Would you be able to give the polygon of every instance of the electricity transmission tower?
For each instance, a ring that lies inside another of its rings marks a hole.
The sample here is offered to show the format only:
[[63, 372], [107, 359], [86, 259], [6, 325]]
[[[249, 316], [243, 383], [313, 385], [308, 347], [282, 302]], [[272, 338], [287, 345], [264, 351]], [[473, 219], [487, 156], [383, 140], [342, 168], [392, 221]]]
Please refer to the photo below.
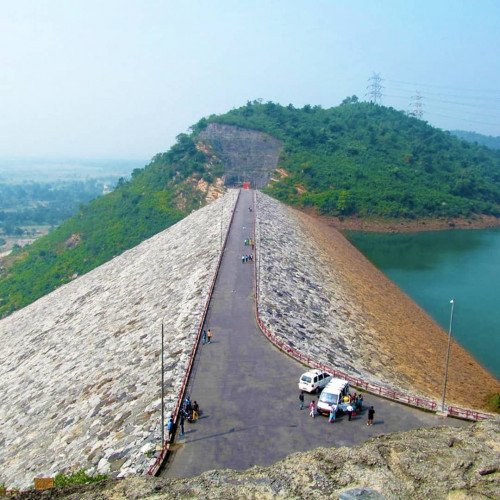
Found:
[[368, 79], [369, 83], [367, 87], [368, 91], [364, 96], [369, 96], [371, 102], [377, 104], [381, 104], [382, 96], [382, 90], [383, 88], [381, 84], [382, 79], [378, 73], [373, 73], [373, 75]]
[[423, 97], [418, 89], [415, 94], [417, 95], [411, 96], [411, 103], [413, 110], [408, 112], [408, 115], [413, 116], [419, 119], [422, 119], [423, 113], [423, 102], [422, 104]]

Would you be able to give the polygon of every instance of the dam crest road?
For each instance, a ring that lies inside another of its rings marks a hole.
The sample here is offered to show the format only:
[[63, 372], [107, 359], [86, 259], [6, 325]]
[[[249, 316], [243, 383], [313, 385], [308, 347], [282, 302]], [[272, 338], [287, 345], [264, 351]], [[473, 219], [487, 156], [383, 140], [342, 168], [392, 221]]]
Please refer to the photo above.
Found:
[[[251, 247], [244, 245], [245, 240], [253, 237], [253, 209], [254, 198], [252, 190], [242, 190], [239, 198], [204, 326], [214, 333], [210, 344], [200, 345], [194, 360], [187, 391], [191, 400], [199, 403], [201, 411], [200, 417], [196, 423], [185, 423], [185, 435], [181, 437], [178, 431], [167, 460], [158, 475], [168, 477], [191, 477], [213, 469], [228, 469], [243, 470], [255, 465], [268, 466], [295, 452], [311, 450], [321, 446], [328, 447], [353, 446], [379, 434], [442, 425], [464, 426], [469, 423], [454, 419], [443, 420], [432, 414], [364, 393], [364, 408], [361, 414], [349, 421], [347, 415], [340, 416], [330, 425], [327, 418], [319, 415], [315, 419], [309, 418], [307, 408], [311, 400], [317, 401], [318, 395], [305, 393], [305, 410], [299, 410], [298, 380], [305, 367], [276, 348], [262, 333], [255, 318], [254, 277], [254, 266], [252, 262], [242, 264], [242, 255], [251, 253]], [[367, 408], [373, 404], [376, 412], [373, 426], [366, 426]]]

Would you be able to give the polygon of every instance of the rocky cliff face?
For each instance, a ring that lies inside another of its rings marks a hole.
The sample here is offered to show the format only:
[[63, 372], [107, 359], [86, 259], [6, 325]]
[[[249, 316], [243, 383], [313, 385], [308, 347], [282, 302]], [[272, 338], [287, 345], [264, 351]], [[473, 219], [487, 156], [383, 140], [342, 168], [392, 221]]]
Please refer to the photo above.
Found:
[[[186, 479], [132, 478], [121, 481], [108, 481], [79, 488], [71, 488], [61, 491], [44, 492], [43, 498], [91, 499], [186, 498], [231, 499], [245, 498], [268, 499], [280, 498], [295, 499], [327, 498], [350, 499], [431, 499], [500, 498], [500, 421], [496, 419], [464, 428], [441, 427], [380, 436], [370, 440], [362, 446], [350, 448], [320, 448], [311, 452], [294, 454], [270, 467], [255, 467], [243, 472], [226, 470], [207, 472], [198, 477]], [[20, 498], [41, 498], [41, 493], [24, 493]]]
[[250, 181], [253, 187], [263, 188], [269, 183], [271, 174], [276, 168], [282, 146], [281, 142], [265, 133], [222, 124], [210, 123], [204, 131], [200, 134], [200, 138], [210, 144], [216, 155], [220, 157], [226, 170], [225, 183], [229, 186], [240, 184], [244, 181]]
[[26, 488], [32, 486], [34, 477], [52, 477], [58, 472], [71, 472], [83, 468], [115, 475], [141, 474], [149, 468], [151, 452], [160, 441], [161, 401], [161, 324], [165, 326], [165, 386], [167, 411], [174, 408], [220, 252], [221, 232], [227, 229], [238, 192], [231, 191], [227, 195], [139, 245], [23, 309], [0, 321], [2, 360], [0, 367], [0, 481], [10, 487]]

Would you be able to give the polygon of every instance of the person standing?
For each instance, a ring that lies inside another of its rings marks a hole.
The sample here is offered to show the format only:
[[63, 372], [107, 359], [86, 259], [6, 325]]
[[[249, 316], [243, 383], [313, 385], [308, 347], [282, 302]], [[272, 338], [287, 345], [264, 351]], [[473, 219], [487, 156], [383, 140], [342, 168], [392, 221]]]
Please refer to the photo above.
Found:
[[351, 421], [353, 410], [353, 408], [350, 402], [349, 404], [346, 409], [346, 410], [348, 414], [348, 420]]
[[207, 343], [210, 344], [212, 339], [213, 334], [212, 333], [210, 328], [207, 333]]
[[372, 426], [373, 424], [374, 415], [375, 411], [373, 406], [372, 405], [368, 411], [368, 419], [367, 424], [368, 426]]
[[166, 428], [168, 432], [168, 441], [171, 441], [173, 434], [174, 426], [174, 422], [172, 417], [170, 417], [167, 424]]
[[206, 330], [203, 330], [202, 335], [202, 341], [203, 345], [205, 345], [207, 340], [207, 334]]
[[181, 437], [184, 436], [185, 432], [184, 428], [185, 418], [184, 412], [181, 412], [180, 421], [180, 431], [181, 429], [180, 435]]
[[333, 423], [335, 420], [336, 414], [336, 410], [332, 407], [330, 408], [329, 419], [329, 423]]
[[197, 402], [198, 401], [194, 401], [192, 408], [193, 410], [193, 420], [195, 423], [198, 419], [199, 411], [199, 406]]
[[302, 390], [301, 393], [299, 395], [299, 409], [302, 410], [303, 410], [304, 406], [304, 394]]
[[310, 414], [309, 412], [310, 417], [315, 418], [316, 414], [316, 407], [315, 402], [316, 401], [312, 400], [309, 407], [310, 409]]

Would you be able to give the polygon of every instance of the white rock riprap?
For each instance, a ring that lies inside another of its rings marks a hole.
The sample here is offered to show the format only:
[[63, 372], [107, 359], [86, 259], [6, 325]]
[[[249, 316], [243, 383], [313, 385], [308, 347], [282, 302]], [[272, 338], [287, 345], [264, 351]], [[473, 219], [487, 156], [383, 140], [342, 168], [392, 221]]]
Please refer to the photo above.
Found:
[[[411, 395], [439, 401], [442, 393], [443, 360], [447, 347], [448, 335], [441, 327], [345, 239], [343, 235], [320, 220], [286, 206], [257, 192], [256, 218], [257, 270], [261, 275], [259, 305], [260, 316], [270, 330], [287, 344], [313, 359], [368, 382]], [[468, 352], [456, 343], [452, 343], [447, 388], [447, 403], [468, 408], [473, 404], [483, 408], [488, 397], [500, 391], [500, 384]], [[472, 404], [469, 393], [476, 393], [476, 400]], [[259, 249], [262, 257], [259, 262]]]
[[258, 266], [259, 310], [260, 317], [272, 333], [283, 339], [285, 343], [315, 360], [378, 384], [391, 385], [383, 379], [370, 361], [377, 362], [385, 356], [374, 343], [366, 316], [358, 299], [344, 286], [340, 269], [334, 269], [314, 240], [310, 238], [293, 209], [257, 191], [256, 228], [256, 244], [262, 260]]
[[152, 461], [150, 453], [160, 441], [161, 395], [160, 362], [162, 321], [165, 329], [165, 384], [167, 412], [174, 409], [220, 253], [221, 225], [225, 235], [237, 196], [237, 191], [231, 189], [225, 196], [107, 263], [0, 321], [1, 361], [0, 371], [0, 481], [11, 487], [26, 488], [32, 486], [34, 477], [52, 477], [57, 473], [84, 469], [123, 476], [145, 472]]

